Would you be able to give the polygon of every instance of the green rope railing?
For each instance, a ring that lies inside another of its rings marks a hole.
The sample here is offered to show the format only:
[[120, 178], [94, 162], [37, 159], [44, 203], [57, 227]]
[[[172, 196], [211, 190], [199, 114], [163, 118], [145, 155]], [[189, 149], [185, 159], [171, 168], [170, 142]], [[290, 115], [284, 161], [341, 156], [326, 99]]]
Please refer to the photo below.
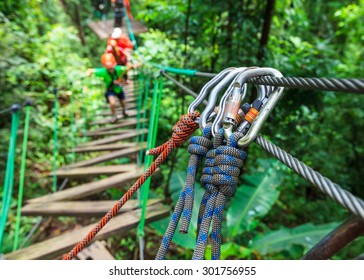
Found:
[[[147, 115], [147, 111], [146, 109], [148, 100], [149, 90], [150, 79], [149, 76], [145, 76], [144, 79], [145, 79], [144, 84], [144, 92], [143, 101], [143, 105], [142, 107], [144, 108], [143, 117], [144, 120], [146, 119]], [[145, 133], [143, 132], [140, 138], [140, 142], [143, 143], [145, 138]], [[139, 153], [139, 158], [142, 159], [144, 158], [143, 154], [143, 150], [141, 149]], [[146, 121], [143, 122], [142, 125], [142, 131], [145, 131], [146, 125]]]
[[168, 72], [180, 75], [191, 76], [195, 76], [198, 71], [197, 70], [187, 69], [176, 68], [172, 67], [168, 67], [158, 64], [151, 62], [145, 62], [150, 65], [166, 72]]
[[71, 92], [70, 99], [71, 110], [70, 114], [71, 132], [71, 162], [74, 163], [76, 159], [75, 147], [76, 145], [75, 132], [76, 134], [75, 121], [75, 112], [74, 101], [73, 92]]
[[15, 232], [13, 248], [13, 252], [19, 248], [19, 236], [21, 216], [21, 212], [23, 197], [24, 184], [25, 176], [26, 160], [28, 140], [29, 127], [31, 110], [32, 110], [32, 104], [31, 102], [27, 102], [25, 106], [25, 112], [24, 131], [22, 148], [21, 163], [19, 181], [19, 188], [18, 195], [17, 210], [16, 219]]
[[[141, 111], [143, 103], [144, 89], [144, 75], [143, 73], [139, 73], [137, 78], [138, 82], [138, 96], [137, 113], [138, 111], [137, 118], [137, 127], [136, 127], [138, 135], [137, 138], [137, 144], [141, 147], [143, 141], [141, 140], [144, 138], [143, 135], [139, 135], [139, 133], [141, 129], [142, 124], [141, 123], [142, 116], [141, 115]], [[138, 166], [140, 166], [143, 160], [142, 151], [142, 149], [140, 149], [139, 157]], [[141, 133], [144, 134], [144, 133], [145, 132]]]
[[1, 212], [0, 223], [0, 253], [2, 253], [2, 245], [5, 232], [6, 225], [8, 213], [10, 208], [12, 194], [14, 182], [14, 174], [15, 160], [16, 144], [17, 132], [19, 120], [19, 113], [20, 105], [14, 104], [12, 108], [11, 135], [9, 143], [7, 162], [5, 176], [3, 192]]
[[125, 15], [125, 19], [127, 26], [128, 30], [131, 41], [133, 42], [134, 48], [136, 51], [138, 48], [138, 47], [134, 34], [130, 20], [130, 19], [126, 10], [126, 8], [124, 8], [124, 12], [126, 16]]
[[82, 86], [81, 93], [82, 100], [81, 109], [81, 113], [83, 121], [83, 132], [82, 134], [83, 138], [83, 142], [86, 142], [87, 138], [86, 136], [87, 134], [87, 116], [86, 105], [85, 94], [85, 90]]
[[53, 93], [54, 93], [54, 108], [53, 112], [54, 116], [54, 128], [53, 141], [54, 145], [53, 150], [53, 182], [52, 191], [55, 192], [57, 191], [57, 173], [56, 175], [57, 168], [58, 148], [58, 91], [56, 88]]
[[[153, 90], [153, 94], [152, 105], [149, 122], [149, 131], [147, 141], [147, 150], [151, 149], [151, 148], [155, 147], [158, 124], [158, 120], [160, 108], [160, 104], [162, 92], [162, 88], [160, 86], [160, 82], [158, 79], [154, 79], [153, 84], [154, 85]], [[146, 211], [147, 202], [150, 184], [150, 177], [144, 184], [142, 188], [141, 196], [142, 206], [142, 212], [140, 220], [138, 227], [138, 236], [144, 236], [144, 232]], [[150, 166], [153, 161], [153, 157], [147, 156], [144, 162], [144, 169]]]

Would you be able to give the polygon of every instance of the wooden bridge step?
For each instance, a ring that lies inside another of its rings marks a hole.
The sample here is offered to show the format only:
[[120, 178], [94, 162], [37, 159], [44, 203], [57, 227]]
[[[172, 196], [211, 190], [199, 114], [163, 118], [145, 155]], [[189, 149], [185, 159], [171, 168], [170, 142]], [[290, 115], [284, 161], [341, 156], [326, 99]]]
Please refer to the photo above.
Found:
[[[58, 236], [49, 239], [42, 242], [36, 243], [28, 247], [5, 255], [5, 259], [12, 260], [33, 260], [58, 259], [62, 255], [67, 253], [80, 241], [86, 236], [95, 225], [93, 224], [81, 228], [68, 231]], [[140, 220], [141, 212], [138, 208], [134, 210], [127, 212], [117, 216], [110, 220], [102, 230], [95, 236], [94, 241], [106, 239], [116, 234], [123, 233], [137, 226]], [[161, 204], [157, 204], [147, 207], [146, 216], [146, 223], [149, 223], [165, 217], [169, 216], [169, 208]]]
[[[138, 100], [135, 96], [128, 95], [130, 96], [126, 96], [125, 101], [126, 104], [131, 103], [132, 103]], [[105, 109], [109, 109], [110, 107], [107, 103], [105, 104], [100, 106], [100, 108]], [[121, 108], [119, 101], [118, 103], [117, 101], [116, 106], [117, 108]]]
[[[22, 211], [22, 215], [27, 216], [65, 216], [88, 217], [100, 217], [104, 215], [115, 205], [116, 201], [105, 200], [107, 201], [57, 201], [41, 203], [31, 203], [23, 206]], [[118, 214], [136, 209], [139, 205], [139, 200], [133, 199], [127, 202], [121, 209]], [[148, 199], [148, 205], [153, 205], [162, 201], [159, 199]]]
[[[108, 39], [114, 27], [114, 19], [109, 19], [111, 20], [102, 20], [90, 22], [87, 24], [90, 29], [102, 40]], [[133, 33], [136, 35], [148, 31], [148, 28], [131, 18], [130, 23], [132, 27]], [[128, 32], [127, 25], [125, 21], [125, 18], [123, 18], [122, 23], [122, 29], [124, 34], [129, 34]]]
[[140, 151], [140, 150], [144, 150], [146, 146], [144, 145], [139, 145], [135, 144], [134, 146], [120, 150], [115, 151], [113, 152], [109, 152], [105, 154], [95, 157], [91, 159], [82, 161], [61, 167], [60, 169], [64, 170], [65, 169], [69, 169], [88, 166], [97, 164], [110, 161], [111, 160], [123, 157], [134, 155]]
[[76, 259], [83, 260], [115, 260], [115, 259], [108, 249], [105, 241], [95, 241], [80, 252], [77, 254]]
[[46, 203], [55, 201], [74, 200], [92, 195], [103, 191], [112, 188], [121, 188], [126, 186], [129, 187], [133, 184], [136, 179], [138, 179], [143, 172], [142, 168], [129, 172], [127, 172], [111, 176], [107, 178], [88, 183], [82, 184], [78, 186], [67, 189], [32, 199], [26, 201], [25, 204], [32, 203]]
[[[125, 128], [121, 129], [115, 130], [118, 131], [118, 134], [122, 134], [129, 133], [135, 131], [135, 128]], [[91, 135], [89, 136], [92, 137], [97, 137], [106, 135], [110, 135], [110, 131], [105, 131], [107, 132], [101, 131], [103, 132], [98, 132], [94, 133]]]
[[107, 144], [113, 143], [128, 139], [144, 134], [148, 133], [148, 129], [140, 129], [139, 131], [135, 130], [132, 131], [128, 133], [124, 133], [124, 134], [106, 138], [101, 139], [87, 142], [83, 143], [76, 147], [77, 148], [89, 146], [93, 146]]
[[[96, 116], [109, 116], [111, 115], [111, 111], [106, 109], [105, 111], [95, 113]], [[129, 110], [135, 110], [137, 107], [138, 106], [134, 103], [126, 103], [126, 109]], [[118, 113], [122, 113], [122, 108], [118, 106], [116, 109]]]
[[99, 175], [114, 175], [119, 173], [128, 172], [131, 170], [135, 170], [138, 168], [136, 164], [125, 164], [121, 165], [117, 165], [99, 166], [94, 166], [77, 168], [67, 169], [60, 169], [55, 172], [51, 172], [47, 175], [52, 176], [57, 175], [57, 177], [62, 178], [72, 178], [85, 177]]
[[[75, 152], [80, 153], [94, 152], [109, 151], [119, 150], [124, 149], [130, 147], [135, 147], [136, 145], [136, 143], [131, 143], [122, 143], [103, 145], [91, 146], [87, 146], [83, 147], [75, 148]], [[144, 141], [143, 143], [141, 143], [139, 144], [144, 146], [143, 147], [146, 145]]]
[[120, 135], [124, 134], [128, 132], [131, 132], [131, 130], [119, 129], [121, 130], [104, 131], [92, 133], [94, 134], [88, 136], [91, 137], [96, 137], [105, 136], [116, 135]]
[[[93, 122], [90, 122], [90, 125], [99, 125], [110, 124], [111, 122], [111, 118], [105, 117], [106, 118], [99, 119]], [[137, 111], [135, 110], [128, 110], [128, 113], [129, 117], [133, 117], [137, 116]], [[120, 119], [119, 121], [123, 120], [123, 115], [121, 114], [119, 114], [118, 117]], [[142, 112], [144, 111], [140, 111], [140, 114], [144, 113]]]
[[[118, 128], [122, 128], [130, 126], [136, 126], [138, 123], [138, 121], [136, 118], [128, 118], [122, 122], [114, 124], [100, 128], [88, 131], [86, 134], [86, 136], [90, 136], [96, 133], [103, 131], [108, 131], [113, 130]], [[147, 121], [147, 119], [141, 118], [139, 121], [141, 123], [143, 123]]]

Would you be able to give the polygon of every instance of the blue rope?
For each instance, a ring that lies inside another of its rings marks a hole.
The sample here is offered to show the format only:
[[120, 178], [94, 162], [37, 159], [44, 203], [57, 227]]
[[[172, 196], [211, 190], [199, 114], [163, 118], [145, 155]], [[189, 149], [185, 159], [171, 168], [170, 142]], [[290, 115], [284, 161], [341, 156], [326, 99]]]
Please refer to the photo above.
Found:
[[215, 149], [209, 152], [206, 156], [205, 166], [201, 180], [202, 183], [206, 189], [204, 196], [201, 203], [198, 224], [198, 232], [195, 251], [194, 250], [193, 259], [199, 260], [203, 259], [212, 219], [213, 222], [211, 235], [212, 255], [212, 260], [220, 259], [221, 231], [221, 226], [223, 217], [223, 213], [226, 203], [227, 197], [232, 197], [235, 193], [238, 180], [246, 156], [245, 152], [237, 148], [237, 142], [243, 135], [239, 133], [233, 133], [229, 138], [226, 147], [222, 145], [223, 130], [221, 129], [214, 142]]
[[196, 180], [196, 174], [203, 158], [210, 149], [212, 145], [211, 138], [212, 137], [211, 130], [211, 125], [208, 125], [203, 131], [202, 136], [195, 136], [190, 139], [188, 149], [190, 156], [187, 172], [187, 176], [185, 184], [181, 192], [177, 203], [164, 236], [156, 257], [157, 260], [161, 260], [165, 258], [179, 221], [182, 215], [181, 225], [180, 226], [180, 232], [186, 234], [188, 230], [192, 215], [192, 211], [194, 202], [194, 188]]

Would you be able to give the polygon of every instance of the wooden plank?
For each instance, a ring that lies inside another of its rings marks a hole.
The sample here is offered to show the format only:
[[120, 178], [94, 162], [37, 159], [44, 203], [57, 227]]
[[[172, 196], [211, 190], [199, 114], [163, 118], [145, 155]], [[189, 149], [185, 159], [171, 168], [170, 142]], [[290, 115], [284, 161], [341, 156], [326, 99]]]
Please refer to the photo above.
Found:
[[110, 253], [106, 247], [106, 242], [104, 241], [96, 241], [91, 244], [78, 253], [76, 258], [80, 260], [115, 260], [115, 259], [111, 253]]
[[[112, 116], [111, 110], [107, 110], [107, 111], [96, 113], [95, 115], [99, 117], [101, 116], [103, 117], [108, 116]], [[122, 114], [123, 112], [122, 108], [117, 108], [116, 111], [117, 114]], [[131, 107], [127, 108], [127, 113], [129, 108], [129, 110], [135, 110], [136, 108], [136, 106]]]
[[[133, 96], [126, 96], [125, 101], [125, 103], [129, 103], [137, 101], [137, 98]], [[100, 108], [104, 109], [108, 109], [111, 107], [107, 104], [103, 105], [101, 105]], [[117, 108], [121, 108], [120, 103], [116, 102], [116, 106]]]
[[[80, 153], [94, 152], [109, 151], [120, 150], [129, 147], [133, 147], [137, 144], [133, 142], [134, 143], [121, 143], [105, 145], [89, 146], [75, 148], [75, 152]], [[140, 145], [144, 145], [143, 147], [145, 146], [145, 142], [141, 143], [140, 144]]]
[[[106, 116], [111, 115], [111, 111], [109, 110], [105, 110], [107, 111], [99, 112], [95, 113], [96, 116]], [[135, 109], [137, 108], [137, 104], [133, 103], [128, 104], [127, 102], [126, 107], [127, 111], [129, 109]], [[118, 113], [122, 113], [122, 109], [119, 105], [116, 109]]]
[[[108, 38], [112, 32], [114, 24], [114, 20], [99, 20], [101, 21], [90, 22], [87, 24], [90, 29], [102, 40], [104, 40]], [[148, 28], [133, 19], [130, 19], [130, 21], [133, 31], [134, 34], [137, 35], [148, 31]], [[122, 29], [125, 34], [129, 34], [128, 31], [126, 23], [124, 18], [123, 17]]]
[[[97, 125], [110, 124], [111, 122], [111, 118], [101, 118], [103, 119], [99, 119], [93, 122], [90, 122], [90, 125]], [[129, 117], [133, 117], [137, 116], [137, 111], [135, 110], [129, 110], [128, 113]], [[117, 115], [117, 116], [119, 119], [119, 121], [122, 121], [124, 118], [122, 114]], [[144, 113], [142, 112], [144, 111], [140, 111], [140, 114]]]
[[[22, 211], [22, 215], [27, 216], [65, 216], [88, 217], [100, 217], [104, 215], [115, 205], [116, 201], [107, 200], [103, 201], [59, 201], [36, 203], [31, 203], [23, 206]], [[135, 199], [131, 199], [122, 207], [118, 213], [119, 214], [133, 210], [139, 207], [139, 200]], [[159, 199], [148, 199], [148, 205], [153, 205], [162, 201]]]
[[[89, 136], [96, 132], [107, 131], [119, 128], [123, 128], [125, 127], [137, 125], [138, 121], [136, 118], [128, 118], [122, 122], [115, 124], [92, 130], [88, 131], [85, 136]], [[141, 124], [147, 121], [147, 119], [142, 118], [139, 120]]]
[[132, 130], [119, 129], [121, 130], [116, 130], [106, 131], [96, 132], [88, 136], [91, 137], [97, 137], [97, 138], [101, 136], [105, 136], [118, 135], [122, 135], [126, 133], [130, 133], [131, 131]]
[[94, 133], [91, 135], [89, 136], [91, 137], [95, 137], [111, 135], [118, 135], [127, 134], [132, 132], [135, 131], [135, 128], [125, 128], [127, 129], [123, 128], [125, 129], [114, 130], [112, 131], [117, 131], [117, 133], [111, 134], [108, 133], [111, 131], [105, 131]]
[[[31, 245], [28, 247], [5, 255], [5, 259], [12, 260], [42, 260], [59, 258], [63, 254], [67, 253], [92, 230], [92, 229], [97, 223], [66, 232], [58, 236], [50, 238], [42, 242]], [[95, 237], [93, 241], [106, 239], [114, 235], [124, 233], [138, 225], [140, 218], [142, 212], [138, 209], [131, 211], [117, 216], [110, 220], [106, 225]], [[156, 204], [151, 206], [147, 207], [146, 216], [146, 224], [163, 218], [169, 216], [169, 208], [160, 204]]]
[[112, 152], [107, 153], [91, 159], [82, 161], [72, 164], [60, 167], [61, 170], [75, 168], [79, 167], [83, 167], [97, 164], [115, 159], [132, 155], [137, 153], [141, 150], [145, 149], [145, 146], [139, 145], [135, 145], [135, 146]]
[[53, 193], [40, 197], [28, 200], [27, 200], [25, 204], [32, 203], [44, 203], [56, 201], [73, 200], [89, 196], [93, 194], [101, 192], [107, 189], [116, 187], [120, 188], [125, 186], [130, 187], [133, 182], [138, 179], [143, 172], [142, 167], [132, 172], [128, 172], [115, 175], [111, 176], [107, 178], [92, 182], [79, 185], [79, 186], [74, 187]]
[[138, 168], [136, 164], [124, 164], [122, 165], [118, 165], [98, 166], [94, 166], [78, 168], [66, 169], [60, 169], [55, 172], [51, 172], [47, 175], [50, 176], [54, 176], [55, 173], [59, 178], [75, 178], [92, 176], [99, 175], [114, 175], [119, 173], [128, 172], [131, 170], [134, 170]]
[[83, 143], [76, 147], [76, 148], [88, 146], [93, 146], [106, 144], [113, 143], [124, 140], [128, 139], [144, 134], [148, 133], [148, 129], [140, 129], [139, 131], [135, 130], [124, 134], [106, 138], [105, 138], [84, 143]]

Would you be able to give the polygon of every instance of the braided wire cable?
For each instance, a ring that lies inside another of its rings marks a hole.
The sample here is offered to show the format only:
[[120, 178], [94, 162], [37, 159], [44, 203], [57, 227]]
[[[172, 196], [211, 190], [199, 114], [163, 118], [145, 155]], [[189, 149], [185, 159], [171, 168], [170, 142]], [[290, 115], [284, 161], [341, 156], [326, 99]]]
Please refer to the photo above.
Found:
[[149, 155], [158, 155], [150, 167], [145, 171], [128, 191], [124, 194], [120, 200], [116, 202], [112, 209], [106, 213], [103, 217], [79, 243], [77, 243], [71, 251], [63, 257], [63, 260], [71, 260], [93, 240], [96, 235], [118, 212], [121, 208], [141, 186], [155, 171], [173, 150], [178, 146], [184, 143], [197, 129], [198, 125], [195, 121], [200, 114], [198, 112], [194, 112], [187, 115], [183, 115], [177, 123], [172, 129], [173, 130], [172, 137], [165, 143], [156, 148], [147, 151]]
[[348, 210], [353, 214], [359, 217], [364, 220], [364, 201], [345, 190], [341, 188], [341, 187], [308, 166], [280, 148], [259, 135], [255, 140], [258, 145], [271, 154], [283, 163], [292, 169], [301, 176], [310, 182], [341, 205]]
[[180, 228], [180, 232], [187, 233], [192, 215], [192, 211], [194, 200], [194, 187], [196, 179], [196, 174], [201, 162], [202, 158], [208, 152], [212, 145], [212, 143], [210, 139], [212, 135], [211, 130], [211, 123], [204, 130], [202, 136], [195, 136], [190, 139], [188, 150], [191, 153], [188, 165], [186, 182], [181, 192], [173, 213], [172, 215], [165, 234], [163, 238], [155, 259], [160, 260], [164, 259], [168, 250], [173, 237], [182, 214], [183, 215]]
[[256, 84], [273, 86], [277, 86], [289, 88], [295, 88], [317, 90], [323, 90], [336, 91], [358, 93], [364, 93], [364, 79], [346, 79], [340, 78], [313, 78], [291, 77], [281, 77], [263, 76], [249, 79], [249, 82]]

